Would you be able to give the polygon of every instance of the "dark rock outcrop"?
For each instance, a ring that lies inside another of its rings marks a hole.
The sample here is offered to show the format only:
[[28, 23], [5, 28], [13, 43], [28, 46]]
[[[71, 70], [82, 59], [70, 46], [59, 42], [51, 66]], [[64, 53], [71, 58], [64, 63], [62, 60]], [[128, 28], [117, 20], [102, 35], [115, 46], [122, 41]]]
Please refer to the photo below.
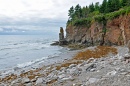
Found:
[[60, 41], [55, 41], [50, 45], [54, 46], [57, 45], [64, 46], [62, 45], [67, 45], [68, 43], [65, 38], [64, 36], [64, 32], [63, 27], [60, 27], [59, 40]]
[[57, 45], [59, 45], [59, 41], [53, 41], [55, 42], [51, 44], [52, 46]]

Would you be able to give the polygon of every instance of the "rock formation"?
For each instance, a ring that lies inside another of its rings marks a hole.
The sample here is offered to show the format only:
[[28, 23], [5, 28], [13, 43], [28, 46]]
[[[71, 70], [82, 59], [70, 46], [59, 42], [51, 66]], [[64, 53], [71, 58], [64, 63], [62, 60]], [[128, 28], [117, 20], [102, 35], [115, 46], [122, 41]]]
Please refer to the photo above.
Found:
[[67, 45], [67, 43], [68, 43], [64, 37], [64, 31], [63, 27], [60, 27], [59, 40], [60, 41], [53, 41], [55, 42], [50, 45], [58, 45], [62, 46], [63, 45]]
[[59, 39], [59, 41], [63, 41], [64, 39], [64, 31], [62, 27], [60, 27]]
[[124, 15], [122, 15], [116, 18], [111, 20], [107, 20], [105, 28], [106, 28], [106, 30], [105, 35], [103, 30], [104, 28], [104, 27], [103, 23], [97, 22], [93, 22], [89, 28], [84, 26], [73, 26], [71, 25], [67, 26], [66, 31], [66, 39], [68, 42], [75, 43], [80, 43], [88, 45], [86, 46], [97, 45], [101, 45], [103, 41], [104, 46], [105, 45], [127, 45], [127, 44], [130, 39], [130, 14], [126, 15], [122, 16]]
[[130, 39], [127, 44], [127, 46], [129, 49], [129, 54], [130, 52]]
[[66, 45], [67, 42], [66, 41], [64, 37], [64, 32], [63, 27], [60, 27], [59, 40], [59, 45]]

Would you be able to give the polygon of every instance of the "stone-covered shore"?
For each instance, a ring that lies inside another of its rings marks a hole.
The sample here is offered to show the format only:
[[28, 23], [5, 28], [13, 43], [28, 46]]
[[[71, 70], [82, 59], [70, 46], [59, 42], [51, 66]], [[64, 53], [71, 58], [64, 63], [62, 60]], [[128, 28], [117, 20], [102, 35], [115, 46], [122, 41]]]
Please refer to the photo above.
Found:
[[[59, 63], [52, 64], [47, 66], [44, 66], [36, 69], [32, 69], [28, 71], [24, 71], [17, 75], [16, 74], [12, 74], [8, 75], [5, 77], [0, 79], [0, 86], [129, 86], [130, 84], [130, 56], [128, 52], [128, 48], [124, 47], [116, 47], [118, 53], [115, 55], [114, 55], [110, 53], [106, 56], [99, 58], [92, 58], [92, 57], [86, 60], [80, 60], [74, 59], [64, 60], [63, 62]], [[90, 48], [79, 50], [80, 52], [86, 50], [93, 50], [96, 48], [94, 47], [90, 47]], [[75, 55], [77, 52], [76, 50], [76, 52]]]

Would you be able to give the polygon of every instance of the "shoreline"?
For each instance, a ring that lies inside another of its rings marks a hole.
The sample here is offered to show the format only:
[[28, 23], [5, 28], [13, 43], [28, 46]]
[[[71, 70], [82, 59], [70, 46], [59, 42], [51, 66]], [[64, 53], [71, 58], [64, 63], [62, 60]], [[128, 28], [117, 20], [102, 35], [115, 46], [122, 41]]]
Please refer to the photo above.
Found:
[[[87, 60], [79, 62], [77, 62], [73, 60], [71, 60], [74, 56], [75, 55], [79, 52], [84, 51], [88, 49], [94, 50], [93, 49], [96, 47], [90, 47], [80, 50], [69, 51], [64, 53], [62, 53], [57, 57], [51, 59], [51, 57], [49, 60], [42, 63], [37, 66], [37, 68], [33, 68], [25, 69], [26, 70], [18, 73], [18, 70], [16, 71], [18, 75], [17, 76], [14, 74], [16, 73], [12, 74], [4, 79], [4, 83], [1, 79], [0, 84], [15, 86], [20, 85], [22, 86], [25, 85], [33, 86], [31, 85], [37, 86], [35, 85], [46, 86], [61, 86], [63, 83], [63, 86], [75, 86], [77, 85], [72, 84], [77, 82], [77, 78], [80, 78], [82, 80], [80, 77], [82, 76], [83, 69], [82, 68], [83, 65], [91, 64], [95, 64], [96, 61], [97, 63], [101, 60], [106, 60], [110, 58], [114, 61], [115, 59], [119, 59], [116, 57], [122, 57], [128, 53], [127, 49], [124, 47], [115, 47], [118, 48], [118, 54], [116, 55], [110, 55], [105, 58], [103, 58], [95, 59], [91, 58]], [[71, 71], [71, 72], [69, 72], [69, 75], [65, 73], [67, 72], [64, 71]], [[125, 50], [127, 52], [121, 52]], [[56, 77], [55, 73], [58, 74]], [[88, 64], [89, 60], [91, 60], [90, 63], [89, 62]], [[49, 63], [50, 61], [54, 63]], [[47, 63], [49, 65], [44, 65]], [[58, 70], [57, 67], [60, 67]], [[90, 70], [93, 71], [95, 70]], [[76, 71], [76, 76], [75, 74]], [[74, 77], [73, 75], [74, 72]], [[95, 84], [94, 86], [96, 86]], [[115, 57], [117, 58], [114, 58]], [[72, 76], [71, 74], [72, 73]], [[62, 79], [59, 79], [60, 78]]]
[[13, 74], [17, 74], [18, 75], [23, 72], [26, 72], [30, 70], [35, 70], [44, 66], [49, 66], [55, 64], [59, 64], [65, 61], [73, 58], [74, 54], [75, 54], [81, 50], [69, 50], [65, 47], [64, 46], [62, 50], [61, 48], [61, 53], [60, 53], [57, 55], [48, 56], [48, 58], [46, 58], [43, 60], [39, 62], [32, 64], [28, 66], [22, 67], [17, 67], [17, 66], [10, 68], [0, 70], [0, 78], [3, 78], [9, 75]]

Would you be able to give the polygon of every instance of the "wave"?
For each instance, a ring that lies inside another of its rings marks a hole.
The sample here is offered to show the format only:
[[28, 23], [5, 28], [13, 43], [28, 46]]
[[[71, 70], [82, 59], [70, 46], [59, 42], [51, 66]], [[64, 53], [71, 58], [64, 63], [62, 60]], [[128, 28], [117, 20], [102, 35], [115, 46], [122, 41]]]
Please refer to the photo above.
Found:
[[40, 62], [48, 58], [49, 57], [42, 57], [42, 58], [34, 60], [35, 61], [31, 61], [20, 64], [17, 64], [18, 69], [19, 68], [22, 68], [27, 67]]
[[1, 48], [0, 51], [7, 50], [18, 49], [22, 47], [9, 47], [7, 48]]

